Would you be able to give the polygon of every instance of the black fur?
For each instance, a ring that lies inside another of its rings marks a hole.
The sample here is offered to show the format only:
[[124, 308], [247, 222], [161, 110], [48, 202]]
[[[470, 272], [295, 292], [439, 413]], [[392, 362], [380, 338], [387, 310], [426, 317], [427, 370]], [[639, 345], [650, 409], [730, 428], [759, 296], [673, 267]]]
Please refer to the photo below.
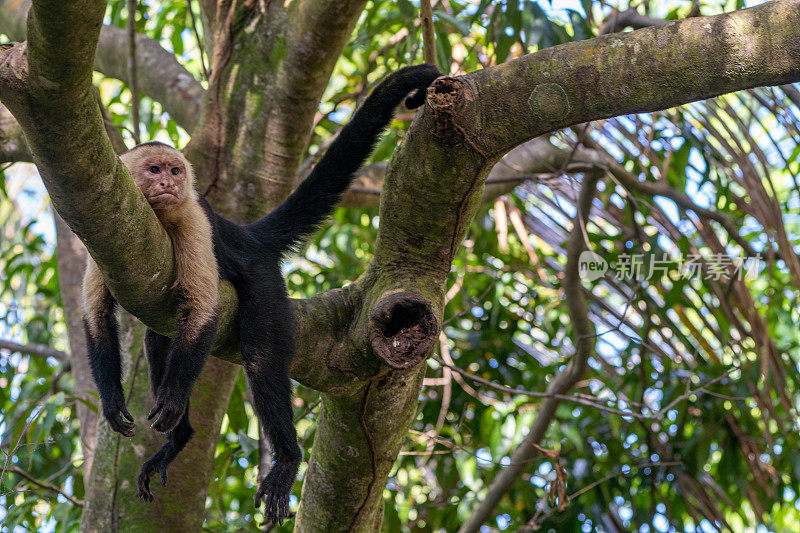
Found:
[[[152, 457], [143, 464], [137, 480], [138, 496], [148, 502], [153, 502], [153, 496], [149, 486], [149, 480], [151, 475], [158, 473], [162, 484], [166, 487], [167, 479], [167, 468], [169, 464], [185, 446], [193, 435], [193, 430], [189, 422], [189, 403], [187, 399], [178, 423], [175, 428], [167, 432], [167, 443]], [[145, 332], [145, 352], [147, 356], [150, 375], [151, 390], [155, 396], [164, 380], [167, 360], [164, 355], [168, 353], [172, 342], [169, 337], [163, 336], [149, 329]]]
[[[391, 120], [396, 107], [413, 91], [406, 101], [411, 108], [424, 104], [425, 90], [441, 73], [432, 64], [401, 68], [378, 85], [344, 128], [306, 180], [272, 213], [250, 225], [240, 226], [217, 215], [203, 198], [201, 203], [212, 225], [214, 252], [218, 260], [219, 276], [233, 283], [238, 295], [242, 363], [253, 394], [253, 407], [274, 448], [275, 464], [267, 477], [259, 481], [254, 504], [266, 503], [265, 516], [268, 522], [281, 523], [288, 515], [288, 499], [302, 458], [292, 417], [289, 363], [294, 354], [293, 318], [285, 284], [280, 271], [282, 257], [309, 236], [334, 209], [356, 172], [370, 154], [381, 133]], [[210, 350], [216, 324], [209, 324], [207, 331], [189, 347], [179, 334], [172, 340], [147, 330], [146, 345], [156, 406], [149, 417], [169, 411], [168, 423], [155, 428], [168, 431], [168, 443], [144, 464], [137, 482], [141, 498], [152, 501], [148, 478], [157, 473], [165, 484], [167, 466], [191, 438], [192, 430], [188, 418], [188, 396]], [[108, 350], [93, 350], [92, 365], [100, 358], [95, 375], [99, 385], [104, 380], [119, 384], [119, 348], [115, 356], [103, 357]], [[111, 385], [100, 387], [104, 405], [116, 406], [116, 389]], [[115, 411], [110, 419], [113, 429], [127, 435], [131, 428]], [[180, 384], [179, 391], [169, 384]], [[174, 353], [181, 357], [166, 357]]]
[[121, 383], [121, 362], [118, 327], [116, 316], [117, 303], [106, 287], [100, 308], [92, 310], [96, 316], [92, 317], [94, 323], [98, 325], [97, 338], [93, 337], [88, 322], [89, 317], [84, 317], [83, 322], [87, 340], [87, 348], [91, 370], [102, 402], [102, 412], [113, 430], [127, 437], [133, 436], [133, 416], [128, 412], [125, 402], [125, 398]]
[[[158, 417], [151, 427], [157, 431], [168, 433], [177, 425], [184, 414], [194, 384], [198, 377], [213, 346], [217, 328], [217, 317], [203, 325], [198, 334], [192, 339], [187, 338], [186, 317], [179, 320], [176, 334], [162, 352], [148, 352], [148, 361], [150, 365], [152, 391], [155, 404], [147, 416], [147, 421]], [[159, 357], [163, 360], [159, 361], [163, 367], [160, 371], [161, 377], [154, 381], [152, 362]], [[162, 344], [154, 344], [154, 349]]]

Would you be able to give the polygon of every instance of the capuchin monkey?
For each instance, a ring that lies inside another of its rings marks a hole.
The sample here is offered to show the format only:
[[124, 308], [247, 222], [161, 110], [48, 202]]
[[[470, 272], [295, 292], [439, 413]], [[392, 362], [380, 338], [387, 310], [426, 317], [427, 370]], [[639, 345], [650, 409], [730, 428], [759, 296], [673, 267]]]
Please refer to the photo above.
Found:
[[[217, 215], [203, 197], [195, 191], [192, 167], [179, 150], [155, 141], [137, 146], [120, 157], [172, 240], [175, 261], [177, 286], [181, 313], [172, 339], [148, 329], [144, 339], [154, 405], [147, 417], [155, 430], [167, 433], [167, 443], [142, 466], [137, 482], [139, 497], [149, 502], [154, 499], [149, 485], [151, 475], [159, 474], [162, 484], [166, 484], [168, 466], [194, 434], [188, 416], [190, 393], [212, 348], [217, 328], [218, 278], [230, 281], [237, 291], [242, 363], [253, 395], [253, 407], [274, 448], [274, 467], [258, 484], [254, 505], [266, 502], [265, 518], [279, 524], [289, 515], [288, 502], [302, 456], [292, 418], [289, 364], [294, 354], [294, 330], [292, 310], [280, 268], [282, 258], [302, 243], [334, 209], [356, 172], [370, 154], [378, 138], [392, 118], [395, 108], [406, 98], [406, 106], [413, 109], [425, 103], [426, 88], [441, 74], [434, 65], [419, 65], [400, 69], [378, 85], [344, 128], [306, 180], [272, 213], [253, 223], [242, 227]], [[128, 437], [133, 435], [133, 418], [127, 409], [121, 382], [121, 363], [115, 298], [108, 289], [96, 264], [89, 258], [84, 279], [84, 320], [92, 372], [100, 394], [103, 414], [114, 431]]]

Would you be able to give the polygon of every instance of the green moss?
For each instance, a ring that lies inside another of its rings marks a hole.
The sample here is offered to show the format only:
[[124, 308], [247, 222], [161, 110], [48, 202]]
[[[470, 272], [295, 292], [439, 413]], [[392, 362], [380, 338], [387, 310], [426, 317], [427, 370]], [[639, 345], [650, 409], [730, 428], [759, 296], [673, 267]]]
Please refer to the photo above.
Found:
[[274, 39], [268, 58], [267, 65], [267, 70], [271, 72], [275, 72], [285, 59], [287, 55], [288, 51], [284, 34], [281, 34]]

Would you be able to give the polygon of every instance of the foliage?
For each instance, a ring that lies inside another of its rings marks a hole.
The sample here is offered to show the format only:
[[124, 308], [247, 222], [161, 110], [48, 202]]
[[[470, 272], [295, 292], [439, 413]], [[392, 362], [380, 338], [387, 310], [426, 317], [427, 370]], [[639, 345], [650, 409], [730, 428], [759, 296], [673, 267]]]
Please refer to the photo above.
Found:
[[[42, 200], [42, 189], [34, 170], [30, 167], [14, 174], [13, 180], [4, 176], [0, 192], [0, 228], [3, 244], [0, 249], [0, 330], [4, 339], [63, 347], [66, 343], [53, 243], [52, 218]], [[0, 354], [0, 431], [3, 453], [0, 459], [4, 465], [9, 453], [14, 458], [6, 464], [19, 467], [38, 479], [54, 479], [76, 491], [82, 491], [79, 469], [80, 445], [74, 399], [69, 396], [71, 385], [55, 360], [21, 354]], [[81, 512], [61, 496], [46, 494], [52, 505], [41, 506], [42, 498], [28, 482], [17, 474], [6, 471], [0, 490], [7, 511], [0, 511], [0, 521], [33, 529], [55, 521], [76, 525]]]
[[[563, 402], [541, 446], [556, 453], [541, 456], [502, 500], [490, 529], [601, 530], [711, 531], [717, 527], [738, 530], [762, 522], [774, 531], [800, 530], [800, 444], [796, 424], [798, 389], [798, 292], [800, 280], [790, 267], [800, 236], [796, 212], [800, 199], [797, 107], [780, 89], [761, 89], [651, 115], [623, 117], [592, 125], [586, 133], [562, 132], [552, 142], [567, 151], [586, 134], [637, 180], [663, 184], [688, 193], [695, 204], [727, 215], [763, 262], [757, 276], [715, 279], [710, 274], [725, 257], [742, 258], [746, 252], [714, 223], [661, 197], [655, 199], [606, 177], [585, 235], [592, 249], [611, 265], [639, 253], [647, 266], [666, 258], [667, 270], [637, 282], [616, 279], [612, 273], [585, 285], [598, 335], [598, 349], [575, 395], [587, 402]], [[571, 326], [559, 287], [580, 176], [555, 170], [550, 178], [524, 183], [481, 211], [454, 262], [441, 344], [429, 369], [416, 422], [386, 488], [385, 529], [389, 531], [455, 530], [468, 516], [533, 422], [538, 400], [522, 393], [499, 392], [445, 367], [442, 360], [485, 380], [530, 392], [542, 392], [572, 351]], [[532, 51], [594, 35], [610, 9], [586, 0], [560, 11], [541, 1], [449, 1], [433, 3], [439, 65], [453, 74], [483, 68]], [[17, 354], [0, 358], [0, 430], [4, 454], [22, 437], [13, 464], [79, 498], [83, 497], [82, 455], [69, 379], [51, 360]], [[22, 193], [5, 182], [0, 194], [0, 286], [3, 338], [66, 347], [52, 239], [33, 227], [50, 213], [17, 209]], [[372, 84], [397, 67], [421, 61], [417, 2], [370, 1], [326, 91], [308, 153], [313, 158], [343, 123]], [[208, 501], [206, 526], [213, 531], [258, 530], [251, 500], [258, 456], [257, 427], [240, 378], [223, 424]], [[370, 261], [379, 221], [377, 208], [342, 210], [285, 269], [292, 294], [300, 298], [353, 281]], [[7, 471], [0, 492], [21, 491], [0, 496], [2, 529], [76, 530], [81, 510]], [[136, 30], [158, 40], [201, 80], [204, 68], [185, 1], [140, 2]], [[144, 140], [160, 138], [183, 146], [189, 137], [146, 96], [140, 101]], [[96, 76], [114, 124], [130, 129], [130, 91], [122, 82]], [[314, 439], [317, 392], [299, 387], [295, 401], [298, 431], [306, 451]], [[387, 161], [409, 123], [399, 119], [373, 155], [374, 161]], [[703, 256], [706, 274], [688, 279], [679, 273], [680, 257]], [[685, 17], [690, 4], [672, 2], [648, 14], [665, 19]], [[106, 23], [124, 27], [128, 18], [124, 2], [110, 2]], [[549, 494], [561, 482], [573, 497], [562, 511]], [[703, 15], [718, 12], [718, 3], [702, 4]]]

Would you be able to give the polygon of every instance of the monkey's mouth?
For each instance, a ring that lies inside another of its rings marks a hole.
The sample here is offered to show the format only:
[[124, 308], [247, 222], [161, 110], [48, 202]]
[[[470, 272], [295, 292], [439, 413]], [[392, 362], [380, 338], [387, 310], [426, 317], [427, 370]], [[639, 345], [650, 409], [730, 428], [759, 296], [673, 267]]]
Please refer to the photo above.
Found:
[[147, 198], [148, 201], [151, 205], [156, 204], [172, 203], [178, 200], [178, 196], [170, 192], [163, 192], [158, 194], [152, 195]]

